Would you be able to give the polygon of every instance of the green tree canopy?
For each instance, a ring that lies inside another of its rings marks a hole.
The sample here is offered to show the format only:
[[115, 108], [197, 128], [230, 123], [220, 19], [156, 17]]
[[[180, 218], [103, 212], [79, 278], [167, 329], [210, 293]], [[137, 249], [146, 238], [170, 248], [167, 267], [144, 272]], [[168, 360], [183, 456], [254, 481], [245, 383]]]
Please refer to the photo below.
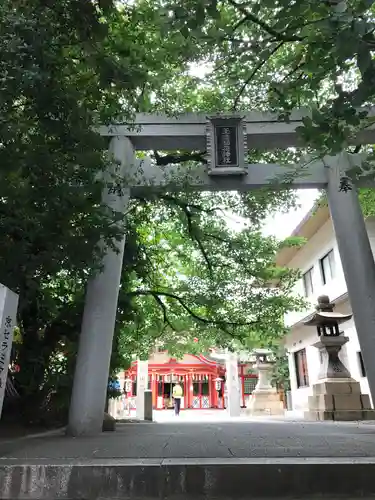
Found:
[[[215, 346], [228, 346], [234, 339], [254, 345], [262, 341], [266, 342], [283, 334], [283, 313], [301, 306], [301, 301], [290, 294], [298, 273], [276, 267], [274, 263], [275, 253], [281, 244], [273, 238], [262, 236], [260, 229], [264, 213], [281, 205], [269, 192], [262, 199], [261, 194], [246, 195], [246, 205], [238, 194], [186, 193], [176, 196], [168, 194], [161, 195], [158, 201], [144, 201], [140, 206], [137, 202], [139, 220], [136, 224], [137, 240], [145, 262], [146, 273], [135, 276], [128, 289], [123, 286], [120, 292], [120, 301], [130, 297], [139, 313], [136, 320], [119, 324], [120, 336], [127, 349], [132, 341], [134, 346], [131, 352], [147, 356], [156, 338], [173, 354], [205, 349]], [[252, 225], [239, 231], [230, 228], [225, 212], [226, 208], [239, 215], [251, 214]], [[152, 226], [144, 213], [152, 215]], [[292, 240], [291, 244], [300, 244]]]
[[210, 99], [202, 98], [200, 104], [215, 102], [215, 107], [236, 110], [253, 109], [274, 110], [287, 120], [292, 108], [307, 106], [311, 114], [305, 118], [300, 132], [304, 143], [324, 153], [341, 151], [352, 139], [353, 133], [372, 122], [365, 114], [357, 113], [357, 107], [373, 104], [375, 67], [372, 53], [375, 47], [374, 28], [374, 0], [328, 0], [319, 2], [279, 0], [275, 1], [259, 0], [244, 1], [238, 0], [185, 0], [170, 0], [164, 8], [174, 12], [171, 26], [181, 31], [187, 39], [192, 39], [203, 47], [205, 56], [206, 75], [200, 85], [204, 96], [209, 95]]

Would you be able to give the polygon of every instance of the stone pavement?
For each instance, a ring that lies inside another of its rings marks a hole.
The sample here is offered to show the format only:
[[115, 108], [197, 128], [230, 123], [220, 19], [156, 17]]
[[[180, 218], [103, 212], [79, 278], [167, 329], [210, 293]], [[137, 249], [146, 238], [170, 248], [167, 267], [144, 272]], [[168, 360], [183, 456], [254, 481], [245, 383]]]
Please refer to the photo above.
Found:
[[135, 500], [237, 500], [281, 498], [311, 500], [315, 498], [331, 500], [338, 497], [349, 500], [367, 497], [375, 498], [375, 422], [360, 423], [304, 422], [291, 416], [283, 419], [240, 417], [232, 420], [223, 412], [186, 412], [177, 417], [171, 412], [156, 412], [156, 422], [129, 422], [118, 424], [117, 432], [108, 432], [92, 438], [67, 438], [63, 432], [8, 441], [0, 440], [0, 498], [7, 500], [95, 499], [110, 500], [122, 499]]
[[[255, 420], [246, 414], [245, 410], [241, 410], [241, 414], [240, 417], [230, 417], [228, 413], [224, 410], [207, 409], [201, 410], [192, 410], [182, 410], [179, 417], [179, 421], [184, 422], [198, 422], [202, 423], [213, 422], [225, 422], [248, 421]], [[284, 416], [265, 416], [260, 419], [256, 416], [255, 421], [264, 420], [303, 420], [304, 412], [292, 411], [286, 411]], [[168, 422], [172, 423], [176, 421], [174, 410], [161, 410], [153, 412], [153, 418], [156, 423]], [[136, 420], [136, 411], [132, 410], [130, 414], [120, 413], [117, 418], [119, 419], [132, 420]]]
[[[287, 412], [284, 416], [273, 417], [265, 416], [260, 419], [258, 417], [254, 419], [246, 415], [245, 411], [241, 409], [241, 415], [238, 417], [230, 417], [228, 413], [224, 410], [216, 410], [208, 409], [206, 410], [182, 410], [178, 418], [178, 422], [214, 423], [221, 422], [242, 422], [246, 421], [248, 422], [253, 420], [258, 421], [263, 420], [267, 421], [272, 420], [278, 421], [283, 420], [301, 420], [303, 415], [296, 413]], [[162, 411], [153, 411], [153, 417], [154, 421], [160, 423], [176, 423], [176, 417], [174, 414], [174, 410], [164, 410]]]
[[157, 415], [159, 422], [139, 422], [118, 424], [116, 432], [107, 432], [95, 437], [69, 438], [61, 434], [4, 442], [0, 442], [0, 463], [9, 463], [9, 459], [19, 462], [23, 460], [39, 461], [44, 459], [49, 462], [61, 459], [85, 459], [89, 460], [128, 459], [231, 459], [327, 457], [348, 458], [370, 457], [375, 458], [375, 423], [357, 423], [307, 422], [289, 419], [257, 418], [250, 419], [242, 418], [226, 420], [224, 415], [207, 415], [205, 420], [203, 414], [198, 418], [197, 412], [192, 416], [187, 413], [175, 418], [172, 414]]

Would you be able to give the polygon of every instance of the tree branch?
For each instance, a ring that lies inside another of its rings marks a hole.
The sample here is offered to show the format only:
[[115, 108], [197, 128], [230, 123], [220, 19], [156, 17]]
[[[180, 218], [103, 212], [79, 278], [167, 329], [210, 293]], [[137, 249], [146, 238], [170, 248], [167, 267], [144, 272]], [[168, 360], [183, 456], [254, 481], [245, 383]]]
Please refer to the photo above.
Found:
[[187, 220], [187, 224], [188, 232], [192, 239], [192, 240], [196, 242], [206, 263], [208, 270], [212, 277], [213, 275], [213, 268], [210, 261], [207, 253], [201, 241], [198, 237], [197, 235], [194, 227], [192, 214], [187, 206], [185, 207], [181, 206], [182, 209], [185, 215]]
[[245, 16], [243, 22], [250, 21], [259, 26], [270, 35], [274, 37], [276, 40], [285, 42], [302, 41], [303, 39], [302, 37], [294, 36], [289, 37], [282, 34], [275, 30], [265, 22], [258, 18], [246, 9], [240, 4], [237, 3], [233, 0], [228, 0], [229, 4], [230, 4], [241, 12]]
[[[162, 194], [158, 196], [158, 199], [167, 201], [172, 203], [182, 210], [186, 218], [187, 227], [188, 233], [192, 240], [197, 244], [202, 255], [206, 263], [208, 269], [212, 277], [213, 274], [213, 267], [210, 260], [207, 252], [201, 240], [198, 236], [195, 230], [195, 225], [193, 219], [194, 214], [193, 214], [192, 210], [194, 210], [201, 213], [210, 214], [217, 212], [223, 212], [222, 208], [218, 207], [215, 207], [208, 209], [203, 208], [201, 205], [190, 203], [173, 196], [169, 194]], [[146, 203], [150, 200], [140, 197], [135, 197], [144, 203]]]
[[167, 309], [165, 305], [158, 295], [151, 295], [161, 308], [163, 312], [163, 318], [164, 324], [170, 326], [171, 329], [172, 327], [172, 330], [176, 330], [173, 325], [168, 318], [167, 311]]
[[301, 24], [289, 24], [286, 28], [285, 32], [294, 31], [311, 25], [318, 24], [330, 18], [326, 17], [323, 17], [321, 18], [308, 21], [307, 21]]
[[224, 213], [222, 208], [220, 207], [215, 207], [208, 209], [196, 204], [187, 202], [173, 196], [167, 194], [163, 194], [159, 196], [159, 199], [163, 199], [167, 201], [171, 201], [179, 207], [184, 209], [185, 207], [189, 207], [194, 209], [202, 213], [211, 214], [217, 212], [219, 212]]
[[156, 151], [153, 152], [156, 161], [156, 165], [163, 166], [170, 164], [175, 164], [182, 163], [188, 161], [194, 161], [203, 163], [207, 163], [206, 159], [204, 158], [205, 152], [200, 152], [192, 153], [190, 152], [176, 155], [176, 154], [161, 155]]
[[281, 82], [284, 82], [292, 76], [298, 71], [303, 68], [304, 64], [305, 66], [305, 61], [301, 61], [303, 62], [298, 63], [295, 67], [291, 69], [291, 71], [286, 74], [281, 80]]
[[167, 292], [154, 290], [137, 290], [132, 292], [127, 292], [127, 295], [132, 296], [153, 296], [154, 298], [157, 296], [163, 296], [171, 298], [177, 301], [183, 308], [189, 314], [196, 320], [202, 323], [209, 325], [214, 325], [222, 327], [231, 326], [253, 326], [259, 323], [259, 320], [248, 322], [237, 322], [221, 321], [204, 318], [193, 311], [190, 307], [186, 305], [183, 299], [177, 295], [171, 292]]
[[236, 110], [239, 101], [241, 97], [247, 86], [257, 73], [270, 58], [274, 54], [278, 51], [280, 47], [284, 45], [285, 41], [282, 41], [276, 45], [270, 52], [268, 55], [268, 57], [259, 62], [247, 79], [245, 81], [241, 87], [238, 94], [235, 99], [232, 110]]
[[[208, 269], [212, 277], [213, 275], [213, 268], [207, 253], [204, 247], [202, 242], [196, 233], [194, 226], [193, 219], [193, 215], [190, 210], [190, 206], [196, 210], [203, 211], [199, 205], [191, 205], [176, 198], [166, 195], [164, 198], [174, 202], [183, 212], [186, 218], [187, 222], [187, 226], [188, 232], [192, 240], [196, 242], [203, 257], [206, 263]], [[216, 211], [214, 209], [210, 209], [210, 211], [204, 211], [207, 213]]]

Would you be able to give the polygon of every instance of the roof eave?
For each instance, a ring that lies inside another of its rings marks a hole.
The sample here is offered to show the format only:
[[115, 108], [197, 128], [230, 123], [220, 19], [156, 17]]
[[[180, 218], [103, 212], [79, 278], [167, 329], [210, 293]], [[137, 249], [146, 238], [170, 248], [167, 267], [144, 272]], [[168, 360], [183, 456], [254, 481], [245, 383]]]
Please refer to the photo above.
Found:
[[[315, 204], [297, 227], [293, 231], [289, 237], [302, 237], [309, 241], [330, 218], [329, 210], [327, 205]], [[295, 256], [300, 251], [301, 247], [299, 246], [285, 246], [277, 252], [275, 261], [277, 266], [282, 267], [287, 267]]]

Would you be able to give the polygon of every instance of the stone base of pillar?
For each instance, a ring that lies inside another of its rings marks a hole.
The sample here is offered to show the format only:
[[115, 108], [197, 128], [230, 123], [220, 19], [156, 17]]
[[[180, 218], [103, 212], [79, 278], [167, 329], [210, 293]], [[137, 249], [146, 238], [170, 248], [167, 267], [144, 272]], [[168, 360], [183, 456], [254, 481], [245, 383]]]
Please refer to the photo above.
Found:
[[107, 413], [104, 413], [104, 415], [102, 427], [102, 431], [105, 432], [114, 432], [116, 429], [116, 421], [112, 416]]
[[249, 405], [245, 413], [250, 416], [281, 415], [285, 414], [284, 406], [278, 394], [275, 390], [254, 391], [250, 400]]
[[304, 414], [305, 419], [317, 421], [330, 420], [346, 421], [369, 420], [375, 420], [375, 411], [371, 407], [369, 395], [361, 393], [360, 383], [351, 378], [345, 378], [341, 379], [325, 379], [313, 385], [313, 395], [308, 397], [308, 406], [309, 410]]
[[149, 421], [153, 421], [153, 416], [152, 397], [152, 391], [150, 390], [146, 390], [144, 394], [144, 420]]

